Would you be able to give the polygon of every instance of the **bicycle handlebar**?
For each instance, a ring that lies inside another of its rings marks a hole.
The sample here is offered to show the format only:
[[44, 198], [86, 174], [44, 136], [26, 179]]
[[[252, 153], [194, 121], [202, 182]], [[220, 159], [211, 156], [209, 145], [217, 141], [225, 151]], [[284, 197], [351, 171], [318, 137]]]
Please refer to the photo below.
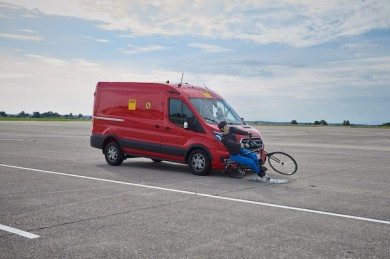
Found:
[[248, 152], [242, 155], [244, 155], [244, 156], [252, 153], [259, 152], [265, 152], [256, 142], [252, 141], [252, 138], [253, 134], [251, 133], [249, 133], [249, 138], [247, 143], [249, 146], [250, 149], [252, 147], [253, 149]]
[[253, 148], [259, 149], [261, 148], [256, 142], [252, 141], [252, 138], [253, 134], [251, 133], [249, 133], [249, 138], [247, 144], [250, 144], [248, 145], [255, 147]]

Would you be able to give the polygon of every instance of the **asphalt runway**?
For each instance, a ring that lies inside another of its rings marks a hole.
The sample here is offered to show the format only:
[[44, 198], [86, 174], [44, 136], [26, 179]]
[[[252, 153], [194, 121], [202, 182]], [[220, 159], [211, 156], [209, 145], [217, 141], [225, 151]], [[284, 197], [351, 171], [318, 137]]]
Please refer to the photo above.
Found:
[[[208, 176], [196, 176], [191, 174], [187, 166], [168, 162], [156, 163], [144, 158], [128, 159], [119, 167], [107, 166], [102, 152], [89, 146], [91, 122], [0, 122], [0, 258], [226, 258], [390, 258], [390, 129], [373, 128], [274, 126], [259, 126], [268, 151], [284, 150], [297, 160], [299, 168], [295, 175], [286, 177], [291, 183], [284, 185], [257, 183], [247, 181], [255, 176], [251, 173], [242, 179], [234, 179], [216, 172]], [[271, 171], [270, 176], [283, 177]]]

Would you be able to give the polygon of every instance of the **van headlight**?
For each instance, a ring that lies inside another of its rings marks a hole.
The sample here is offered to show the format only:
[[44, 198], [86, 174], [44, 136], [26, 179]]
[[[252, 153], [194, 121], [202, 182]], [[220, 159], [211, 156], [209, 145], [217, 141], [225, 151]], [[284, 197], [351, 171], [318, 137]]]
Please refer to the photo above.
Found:
[[217, 142], [222, 142], [222, 134], [220, 132], [214, 131], [213, 132], [214, 134]]

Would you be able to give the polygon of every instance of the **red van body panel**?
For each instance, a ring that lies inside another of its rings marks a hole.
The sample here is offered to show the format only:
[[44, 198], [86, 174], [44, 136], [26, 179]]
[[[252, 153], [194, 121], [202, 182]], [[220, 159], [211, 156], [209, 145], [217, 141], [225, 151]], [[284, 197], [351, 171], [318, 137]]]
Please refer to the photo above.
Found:
[[[221, 142], [217, 141], [216, 135], [219, 131], [216, 122], [210, 123], [205, 120], [191, 102], [193, 98], [213, 99], [225, 101], [220, 95], [210, 89], [189, 85], [178, 85], [158, 83], [120, 82], [99, 82], [96, 87], [93, 114], [93, 125], [91, 139], [91, 146], [105, 151], [105, 147], [112, 142], [117, 142], [126, 157], [147, 157], [157, 160], [164, 160], [182, 163], [188, 163], [188, 158], [192, 151], [196, 149], [204, 151], [209, 158], [213, 170], [224, 170], [224, 159], [228, 158], [229, 154]], [[182, 124], [184, 118], [179, 116], [189, 113], [198, 122], [197, 130], [187, 130]], [[251, 132], [261, 140], [261, 135], [257, 130], [247, 125], [243, 124], [235, 126], [240, 129]], [[248, 136], [237, 136], [239, 140]], [[181, 113], [175, 111], [181, 108]]]

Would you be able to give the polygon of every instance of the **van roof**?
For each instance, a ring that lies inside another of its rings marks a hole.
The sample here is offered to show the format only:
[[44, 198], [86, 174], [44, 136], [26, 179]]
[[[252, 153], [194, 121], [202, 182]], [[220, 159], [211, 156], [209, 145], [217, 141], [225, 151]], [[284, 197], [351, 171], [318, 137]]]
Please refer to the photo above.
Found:
[[196, 86], [188, 84], [181, 84], [183, 85], [177, 84], [166, 84], [172, 88], [172, 90], [177, 91], [184, 95], [185, 95], [189, 98], [210, 98], [223, 100], [222, 96], [221, 96], [209, 88]]
[[169, 91], [177, 92], [184, 96], [188, 98], [211, 98], [215, 99], [224, 100], [224, 98], [212, 90], [206, 87], [201, 87], [188, 84], [187, 83], [183, 84], [156, 83], [140, 82], [98, 82], [96, 86], [100, 88], [123, 89], [143, 86], [142, 88], [150, 86], [159, 87], [157, 86], [166, 87], [167, 85]]

